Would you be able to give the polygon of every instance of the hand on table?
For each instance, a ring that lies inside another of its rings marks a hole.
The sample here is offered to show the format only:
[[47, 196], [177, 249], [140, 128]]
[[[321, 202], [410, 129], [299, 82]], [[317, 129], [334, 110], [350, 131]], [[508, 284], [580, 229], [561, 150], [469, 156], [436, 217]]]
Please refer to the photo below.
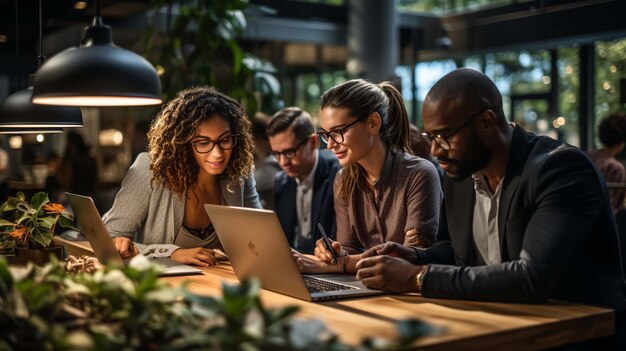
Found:
[[386, 255], [378, 256], [365, 258], [359, 261], [356, 266], [357, 270], [357, 277], [367, 288], [382, 290], [388, 292], [396, 293], [413, 292], [418, 291], [416, 279], [417, 275], [425, 267], [414, 265], [403, 259]]
[[116, 249], [119, 253], [122, 259], [126, 259], [131, 258], [135, 256], [139, 253], [137, 248], [130, 239], [123, 237], [116, 237], [112, 239], [113, 243]]
[[362, 258], [372, 257], [377, 256], [386, 255], [402, 259], [408, 261], [409, 263], [413, 263], [417, 261], [416, 252], [412, 247], [407, 247], [395, 242], [386, 242], [386, 243], [374, 246], [367, 250], [362, 254]]
[[320, 260], [315, 256], [303, 254], [293, 249], [291, 251], [293, 256], [296, 261], [301, 272], [310, 274], [333, 273], [339, 273], [342, 269], [340, 263], [335, 264], [328, 262], [324, 262]]
[[184, 249], [180, 248], [174, 251], [171, 256], [171, 259], [184, 264], [189, 264], [204, 267], [217, 265], [217, 260], [214, 255], [213, 250], [200, 247], [196, 247], [198, 248]]

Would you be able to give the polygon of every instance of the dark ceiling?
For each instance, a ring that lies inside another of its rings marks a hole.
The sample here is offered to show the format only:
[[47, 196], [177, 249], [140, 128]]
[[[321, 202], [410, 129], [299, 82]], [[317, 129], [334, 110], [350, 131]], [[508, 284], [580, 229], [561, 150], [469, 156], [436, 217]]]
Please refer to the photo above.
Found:
[[[401, 13], [400, 18], [400, 47], [407, 52], [416, 48], [420, 50], [420, 59], [427, 60], [465, 56], [476, 53], [584, 43], [626, 36], [626, 22], [622, 19], [626, 10], [626, 0], [525, 0], [507, 6], [470, 13], [448, 15], [443, 20], [454, 43], [452, 50], [439, 50], [428, 45], [440, 32], [441, 23], [439, 18], [416, 14]], [[247, 11], [249, 27], [241, 40], [253, 46], [276, 42], [290, 43], [307, 42], [345, 46], [348, 6], [333, 6], [303, 1], [265, 0], [249, 0], [253, 6]], [[16, 1], [19, 5], [19, 45], [21, 73], [32, 73], [37, 69], [38, 37], [38, 0], [0, 0], [0, 38], [6, 38], [6, 42], [0, 42], [0, 74], [15, 75], [17, 70], [16, 49]], [[44, 30], [44, 54], [49, 56], [69, 47], [78, 45], [84, 27], [90, 23], [95, 11], [95, 0], [87, 0], [85, 9], [75, 9], [76, 0], [41, 0], [43, 4]], [[140, 51], [139, 43], [146, 27], [146, 11], [151, 8], [151, 0], [100, 0], [101, 14], [106, 24], [113, 27], [113, 40], [119, 46]], [[426, 39], [420, 45], [414, 45], [417, 28]], [[437, 28], [435, 36], [424, 28]]]
[[[35, 62], [38, 51], [39, 21], [39, 0], [0, 0], [0, 38], [4, 38], [5, 42], [0, 42], [0, 62], [2, 66], [15, 62], [17, 47], [19, 46], [20, 61]], [[70, 0], [42, 1], [44, 26], [43, 31], [45, 36], [71, 26], [86, 27], [94, 16], [96, 0], [86, 0], [86, 9], [76, 9], [75, 4], [80, 1]], [[101, 14], [106, 24], [113, 23], [124, 18], [145, 12], [150, 6], [150, 0], [100, 0]], [[70, 45], [78, 45], [78, 41]], [[16, 15], [16, 1], [18, 6]]]

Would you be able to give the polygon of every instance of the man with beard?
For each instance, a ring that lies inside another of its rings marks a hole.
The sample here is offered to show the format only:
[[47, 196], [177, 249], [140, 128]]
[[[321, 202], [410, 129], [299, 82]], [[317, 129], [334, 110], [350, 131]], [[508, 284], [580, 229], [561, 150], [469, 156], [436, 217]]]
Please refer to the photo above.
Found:
[[426, 297], [524, 303], [541, 303], [553, 298], [613, 308], [616, 312], [617, 331], [623, 330], [626, 305], [626, 298], [622, 291], [624, 280], [620, 262], [619, 241], [609, 202], [607, 189], [600, 174], [581, 150], [553, 139], [528, 133], [519, 126], [506, 121], [502, 106], [502, 97], [494, 83], [485, 75], [475, 70], [462, 68], [449, 73], [434, 85], [424, 101], [423, 112], [425, 136], [431, 141], [431, 150], [445, 172], [444, 201], [440, 231], [436, 243], [427, 249], [413, 249], [389, 242], [370, 249], [357, 264], [358, 276], [367, 287], [394, 292], [420, 292]]

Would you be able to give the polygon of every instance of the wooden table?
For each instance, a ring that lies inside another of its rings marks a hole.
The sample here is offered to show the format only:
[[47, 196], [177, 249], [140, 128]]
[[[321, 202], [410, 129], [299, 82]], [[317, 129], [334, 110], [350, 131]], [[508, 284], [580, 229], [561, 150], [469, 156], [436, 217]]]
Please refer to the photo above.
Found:
[[[262, 289], [260, 298], [267, 307], [293, 305], [300, 306], [299, 318], [321, 320], [347, 344], [357, 344], [365, 337], [395, 338], [395, 322], [407, 318], [419, 318], [430, 324], [441, 327], [443, 332], [439, 335], [420, 339], [415, 346], [420, 349], [437, 350], [487, 350], [496, 349], [517, 350], [540, 349], [611, 335], [614, 331], [614, 314], [612, 310], [560, 301], [553, 300], [546, 304], [538, 305], [495, 303], [423, 298], [418, 294], [381, 296], [313, 303], [300, 300]], [[229, 263], [222, 263], [214, 267], [202, 268], [204, 275], [171, 277], [161, 278], [176, 286], [189, 281], [188, 289], [195, 293], [205, 295], [220, 295], [222, 282], [234, 283], [238, 282]], [[73, 243], [63, 239], [54, 239], [70, 248], [84, 250], [91, 249], [86, 242]]]

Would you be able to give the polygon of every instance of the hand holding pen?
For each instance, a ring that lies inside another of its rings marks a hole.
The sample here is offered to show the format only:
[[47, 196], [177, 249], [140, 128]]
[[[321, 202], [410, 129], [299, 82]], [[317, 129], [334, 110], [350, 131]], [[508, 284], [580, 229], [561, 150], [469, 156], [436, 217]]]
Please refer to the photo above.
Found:
[[318, 228], [322, 237], [316, 243], [316, 247], [314, 252], [316, 257], [322, 261], [336, 264], [338, 261], [338, 254], [341, 250], [341, 244], [337, 242], [332, 242], [328, 237], [321, 223], [318, 223]]

